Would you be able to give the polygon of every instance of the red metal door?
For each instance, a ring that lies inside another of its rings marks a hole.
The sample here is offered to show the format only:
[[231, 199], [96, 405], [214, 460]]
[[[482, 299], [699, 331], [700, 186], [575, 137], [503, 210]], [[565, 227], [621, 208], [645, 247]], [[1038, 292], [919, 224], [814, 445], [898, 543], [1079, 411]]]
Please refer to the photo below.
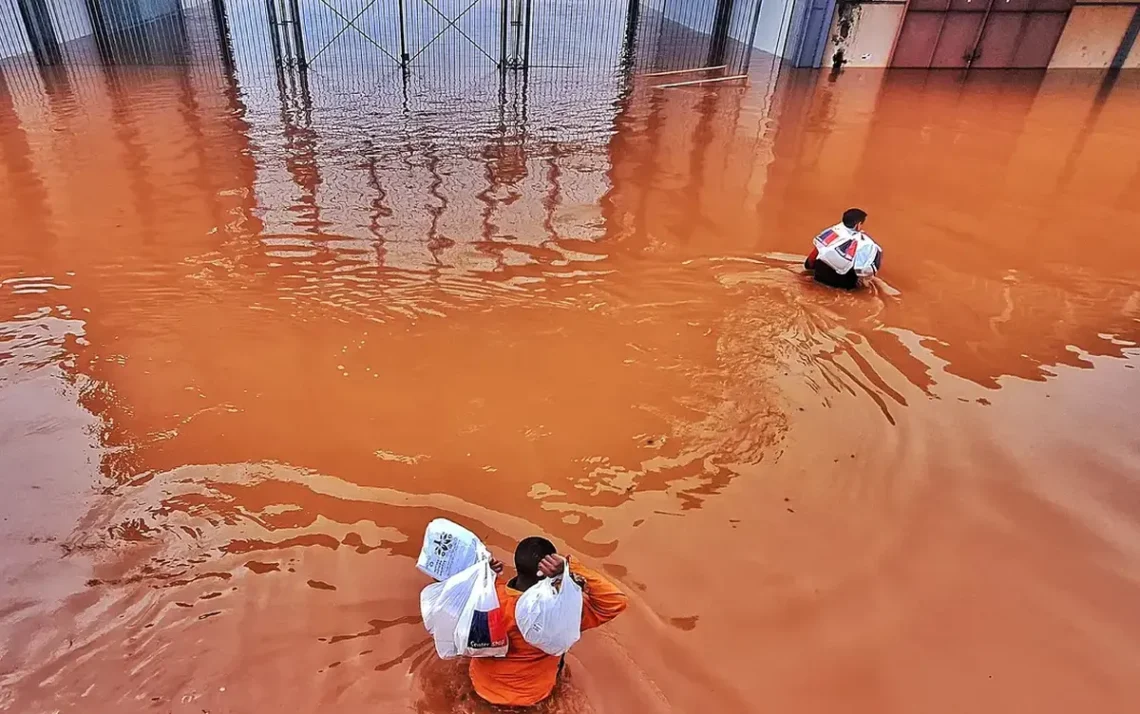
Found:
[[891, 63], [892, 67], [913, 68], [929, 68], [945, 14], [940, 12], [908, 12], [896, 44]]
[[[1028, 22], [1029, 13], [1021, 12], [993, 12], [987, 21], [975, 54], [975, 60], [971, 66], [979, 68], [1006, 68], [1015, 66], [1014, 60], [1024, 29]], [[995, 3], [1012, 2], [1016, 0], [995, 0]], [[1027, 0], [1018, 0], [1023, 3]]]
[[997, 13], [1008, 12], [1025, 12], [1030, 10], [1031, 0], [994, 0], [991, 6], [991, 12]]
[[935, 68], [964, 68], [969, 65], [984, 18], [984, 12], [947, 12], [930, 67]]
[[897, 67], [970, 68], [1046, 68], [1064, 27], [1074, 0], [910, 0], [890, 65]]
[[1068, 19], [1068, 11], [1063, 12], [1036, 12], [1030, 13], [1019, 45], [1010, 66], [1022, 68], [1047, 68]]

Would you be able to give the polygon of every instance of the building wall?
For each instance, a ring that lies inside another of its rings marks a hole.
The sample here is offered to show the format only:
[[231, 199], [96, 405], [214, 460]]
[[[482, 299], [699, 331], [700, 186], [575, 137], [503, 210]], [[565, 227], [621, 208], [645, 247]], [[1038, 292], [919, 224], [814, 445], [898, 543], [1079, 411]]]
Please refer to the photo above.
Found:
[[794, 10], [801, 4], [807, 4], [810, 0], [763, 0], [756, 31], [753, 41], [753, 46], [762, 51], [780, 57], [788, 57], [792, 49], [788, 45], [787, 40]]
[[[1117, 52], [1127, 29], [1138, 9], [1138, 5], [1105, 5], [1097, 3], [1083, 3], [1079, 0], [1073, 9], [1049, 66], [1053, 68], [1108, 68]], [[1132, 63], [1136, 61], [1136, 48], [1134, 45], [1130, 57]]]
[[[823, 67], [831, 64], [836, 52], [842, 50], [846, 67], [888, 67], [909, 3], [905, 0], [867, 0], [862, 2], [838, 2], [834, 12], [822, 61]], [[1126, 33], [1140, 7], [1140, 0], [1076, 0], [1048, 66], [1052, 68], [1108, 68], [1124, 42], [1128, 41]], [[1133, 43], [1123, 63], [1124, 68], [1140, 68], [1140, 39]], [[1025, 9], [1033, 10], [1037, 5], [1031, 0]], [[803, 5], [812, 0], [796, 0]]]
[[890, 2], [845, 3], [837, 6], [832, 22], [822, 62], [825, 66], [832, 63], [837, 52], [841, 51], [847, 67], [885, 67], [890, 59], [892, 49], [904, 15], [905, 2]]

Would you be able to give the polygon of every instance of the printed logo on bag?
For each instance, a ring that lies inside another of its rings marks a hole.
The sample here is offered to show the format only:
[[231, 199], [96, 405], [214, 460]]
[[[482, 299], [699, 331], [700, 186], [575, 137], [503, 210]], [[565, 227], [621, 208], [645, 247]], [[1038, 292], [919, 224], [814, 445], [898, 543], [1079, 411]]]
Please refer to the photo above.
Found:
[[816, 238], [823, 246], [829, 246], [840, 237], [833, 229], [827, 229]]
[[505, 620], [500, 607], [488, 612], [474, 611], [468, 638], [468, 648], [473, 649], [486, 649], [499, 648], [507, 646], [507, 637]]
[[433, 543], [435, 553], [436, 557], [445, 558], [453, 546], [455, 538], [451, 533], [443, 533]]

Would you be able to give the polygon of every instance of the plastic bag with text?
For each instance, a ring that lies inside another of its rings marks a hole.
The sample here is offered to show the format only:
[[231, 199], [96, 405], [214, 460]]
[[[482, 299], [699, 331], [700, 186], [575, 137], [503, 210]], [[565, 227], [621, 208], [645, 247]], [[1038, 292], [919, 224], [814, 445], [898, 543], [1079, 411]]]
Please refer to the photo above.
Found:
[[488, 555], [481, 541], [470, 531], [449, 520], [440, 518], [430, 522], [425, 531], [424, 542], [416, 566], [422, 572], [441, 582], [475, 564], [479, 558]]
[[583, 599], [581, 587], [570, 576], [568, 559], [561, 577], [542, 580], [525, 591], [516, 603], [515, 615], [517, 624], [524, 639], [547, 654], [557, 656], [564, 654], [580, 639]]
[[508, 647], [505, 622], [495, 587], [495, 575], [487, 558], [481, 557], [475, 564], [445, 580], [425, 587], [420, 596], [421, 613], [425, 627], [432, 636], [439, 658], [448, 659], [460, 656], [475, 657], [504, 657], [507, 653]]

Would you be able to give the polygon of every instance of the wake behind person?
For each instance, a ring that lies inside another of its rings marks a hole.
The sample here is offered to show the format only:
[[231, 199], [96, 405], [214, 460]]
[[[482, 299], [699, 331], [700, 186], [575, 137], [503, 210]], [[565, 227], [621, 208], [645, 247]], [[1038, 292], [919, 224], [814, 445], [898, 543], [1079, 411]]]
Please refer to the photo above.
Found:
[[882, 249], [862, 230], [868, 213], [856, 207], [844, 212], [841, 222], [820, 233], [813, 241], [813, 247], [804, 264], [805, 269], [812, 271], [817, 282], [834, 287], [849, 290], [858, 287], [861, 278], [872, 278], [881, 267]]
[[[542, 580], [562, 573], [565, 559], [557, 554], [555, 546], [546, 538], [531, 536], [519, 542], [514, 555], [516, 575], [506, 583], [499, 575], [504, 565], [495, 559], [490, 565], [497, 575], [495, 586], [507, 629], [508, 654], [501, 658], [472, 658], [468, 667], [472, 683], [478, 696], [491, 704], [513, 707], [531, 706], [545, 700], [554, 690], [563, 666], [563, 658], [549, 655], [528, 643], [521, 634], [515, 616], [517, 600], [524, 592]], [[620, 589], [599, 574], [571, 559], [570, 574], [582, 588], [581, 630], [595, 628], [613, 619], [627, 607], [627, 599]]]

